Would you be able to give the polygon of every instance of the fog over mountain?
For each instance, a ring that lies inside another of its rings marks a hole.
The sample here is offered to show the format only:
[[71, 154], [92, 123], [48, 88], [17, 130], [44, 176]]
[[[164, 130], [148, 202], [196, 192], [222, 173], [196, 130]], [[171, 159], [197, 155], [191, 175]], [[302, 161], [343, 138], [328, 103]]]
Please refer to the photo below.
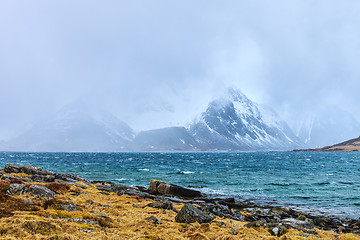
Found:
[[[353, 0], [343, 2], [299, 0], [291, 1], [233, 1], [219, 2], [202, 0], [198, 1], [119, 1], [111, 0], [103, 2], [88, 0], [70, 1], [20, 0], [0, 2], [0, 141], [13, 139], [32, 129], [34, 125], [58, 113], [65, 106], [74, 102], [85, 102], [90, 110], [102, 109], [124, 123], [135, 133], [168, 127], [179, 127], [167, 131], [173, 134], [184, 134], [182, 127], [186, 126], [229, 86], [236, 86], [252, 101], [272, 107], [299, 138], [313, 147], [325, 144], [333, 144], [359, 135], [360, 103], [360, 69], [357, 65], [360, 61], [360, 2]], [[96, 122], [85, 122], [99, 129], [107, 128], [94, 118]], [[147, 132], [141, 139], [145, 141], [154, 132]], [[111, 137], [100, 136], [110, 145]]]

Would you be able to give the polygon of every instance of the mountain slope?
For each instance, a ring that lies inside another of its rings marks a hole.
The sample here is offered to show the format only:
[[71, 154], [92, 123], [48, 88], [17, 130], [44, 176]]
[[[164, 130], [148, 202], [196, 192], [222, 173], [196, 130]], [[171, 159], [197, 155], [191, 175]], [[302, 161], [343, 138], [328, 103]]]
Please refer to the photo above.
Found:
[[166, 128], [152, 130], [140, 132], [135, 138], [133, 144], [133, 148], [137, 150], [144, 151], [185, 151], [198, 150], [198, 144], [194, 138], [189, 133], [184, 127], [170, 127]]
[[65, 107], [55, 114], [47, 119], [38, 123], [25, 133], [5, 143], [2, 150], [15, 151], [119, 151], [128, 150], [130, 142], [133, 140], [135, 134], [128, 125], [109, 114], [103, 112], [99, 114], [90, 110], [83, 104], [73, 104]]
[[303, 150], [294, 150], [297, 151], [313, 151], [332, 152], [360, 152], [360, 137], [359, 137], [341, 143], [330, 146], [322, 147], [324, 148], [319, 148]]
[[315, 148], [325, 146], [329, 146], [358, 136], [360, 132], [360, 125], [358, 121], [349, 113], [338, 108], [333, 106], [324, 107], [311, 114], [302, 117], [300, 116], [300, 120], [296, 123], [292, 123], [294, 131], [299, 138], [305, 143], [306, 147]]
[[262, 106], [254, 103], [238, 90], [230, 88], [225, 95], [211, 102], [201, 116], [192, 123], [189, 128], [189, 132], [194, 136], [203, 148], [215, 150], [281, 150], [290, 149], [299, 145], [299, 141], [285, 122], [281, 121], [276, 113], [268, 107]]

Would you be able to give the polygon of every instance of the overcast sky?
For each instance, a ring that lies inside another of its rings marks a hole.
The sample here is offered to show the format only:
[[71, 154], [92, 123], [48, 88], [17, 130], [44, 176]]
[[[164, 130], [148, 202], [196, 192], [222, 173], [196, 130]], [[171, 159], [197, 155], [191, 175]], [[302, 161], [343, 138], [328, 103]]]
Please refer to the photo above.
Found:
[[0, 140], [14, 136], [41, 118], [67, 104], [81, 99], [91, 105], [111, 111], [137, 130], [166, 125], [182, 124], [190, 119], [226, 86], [236, 86], [252, 100], [270, 105], [282, 116], [289, 120], [325, 104], [333, 104], [344, 108], [360, 120], [360, 66], [360, 4], [359, 0], [331, 1], [302, 0], [236, 1], [164, 1], [111, 0], [103, 1], [80, 0], [42, 1], [2, 0], [0, 4]]

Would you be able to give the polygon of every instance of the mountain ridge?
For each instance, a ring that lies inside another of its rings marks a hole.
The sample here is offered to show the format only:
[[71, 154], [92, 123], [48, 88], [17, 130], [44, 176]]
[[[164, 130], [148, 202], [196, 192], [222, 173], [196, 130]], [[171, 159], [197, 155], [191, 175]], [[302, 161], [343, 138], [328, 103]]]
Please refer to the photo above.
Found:
[[103, 111], [92, 111], [82, 102], [66, 106], [49, 118], [36, 124], [30, 130], [2, 145], [2, 150], [31, 151], [140, 151], [253, 151], [286, 150], [293, 149], [301, 146], [300, 142], [285, 122], [280, 119], [276, 112], [269, 107], [252, 102], [248, 97], [239, 90], [230, 87], [224, 94], [210, 102], [204, 111], [187, 126], [159, 128], [135, 133], [131, 127], [111, 114]]

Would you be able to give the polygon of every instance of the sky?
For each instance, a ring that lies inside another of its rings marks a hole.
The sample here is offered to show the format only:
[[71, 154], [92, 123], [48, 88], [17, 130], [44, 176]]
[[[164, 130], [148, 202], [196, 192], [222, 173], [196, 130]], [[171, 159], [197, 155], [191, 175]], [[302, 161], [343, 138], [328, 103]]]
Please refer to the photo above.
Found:
[[0, 140], [14, 137], [41, 119], [58, 110], [65, 105], [82, 100], [91, 106], [109, 111], [125, 121], [136, 130], [148, 129], [164, 126], [185, 124], [204, 109], [208, 102], [229, 86], [236, 86], [252, 100], [272, 106], [285, 120], [292, 121], [325, 105], [336, 106], [348, 111], [360, 120], [359, 95], [360, 83], [360, 2], [356, 0], [337, 1], [315, 0], [210, 1], [206, 0], [190, 1], [109, 0], [105, 1], [77, 0], [48, 1], [44, 0], [2, 0], [0, 4]]

